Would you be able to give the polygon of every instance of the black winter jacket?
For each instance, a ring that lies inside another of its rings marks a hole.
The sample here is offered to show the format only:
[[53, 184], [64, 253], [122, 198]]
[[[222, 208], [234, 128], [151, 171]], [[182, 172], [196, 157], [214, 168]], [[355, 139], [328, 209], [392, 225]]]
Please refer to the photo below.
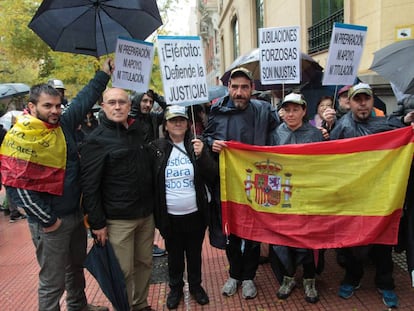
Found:
[[364, 136], [366, 135], [378, 133], [400, 128], [405, 126], [399, 118], [392, 116], [386, 117], [382, 117], [370, 116], [367, 120], [363, 121], [359, 121], [355, 120], [353, 116], [352, 111], [350, 111], [339, 120], [330, 134], [330, 140]]
[[321, 131], [307, 122], [304, 122], [301, 127], [300, 127], [293, 132], [285, 123], [281, 124], [278, 128], [274, 130], [272, 137], [271, 145], [301, 144], [304, 143], [318, 142], [323, 141], [323, 137]]
[[[154, 214], [156, 227], [158, 228], [162, 236], [165, 238], [170, 234], [170, 225], [166, 202], [166, 192], [165, 171], [169, 157], [173, 147], [173, 143], [167, 138], [161, 138], [150, 143], [150, 148], [155, 161], [153, 166], [156, 191], [156, 200]], [[198, 210], [202, 212], [207, 225], [207, 220], [208, 196], [205, 184], [212, 183], [217, 177], [218, 171], [217, 162], [211, 156], [206, 145], [204, 146], [202, 154], [196, 159], [191, 141], [192, 138], [188, 130], [184, 142], [186, 151], [194, 167], [194, 179], [196, 194], [196, 199]]]
[[247, 108], [243, 111], [232, 106], [230, 97], [226, 96], [212, 106], [209, 115], [208, 125], [203, 134], [210, 148], [215, 140], [233, 140], [248, 144], [257, 145], [265, 145], [269, 142], [268, 138], [272, 130], [278, 126], [280, 122], [277, 112], [272, 107], [269, 103], [263, 101], [251, 99]]
[[106, 226], [106, 219], [135, 219], [147, 217], [153, 213], [154, 202], [153, 193], [153, 182], [150, 157], [147, 148], [144, 144], [142, 133], [137, 127], [135, 120], [131, 119], [128, 130], [121, 124], [109, 120], [103, 114], [102, 122], [87, 138], [85, 142], [81, 147], [81, 181], [83, 193], [83, 206], [91, 228], [97, 230]]
[[159, 138], [159, 127], [162, 123], [164, 117], [164, 113], [166, 106], [166, 104], [162, 97], [157, 96], [158, 102], [163, 110], [158, 112], [152, 111], [147, 114], [141, 113], [140, 103], [145, 93], [138, 93], [133, 97], [132, 101], [132, 105], [131, 109], [130, 116], [138, 121], [138, 126], [143, 133], [143, 136], [146, 143], [148, 143], [158, 138]]

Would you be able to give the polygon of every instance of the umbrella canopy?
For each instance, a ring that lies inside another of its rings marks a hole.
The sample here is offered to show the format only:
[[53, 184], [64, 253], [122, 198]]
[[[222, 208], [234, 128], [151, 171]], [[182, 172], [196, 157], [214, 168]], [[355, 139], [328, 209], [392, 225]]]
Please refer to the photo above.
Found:
[[[281, 85], [262, 85], [260, 82], [260, 49], [256, 48], [249, 53], [241, 56], [236, 59], [228, 68], [221, 78], [223, 85], [227, 85], [232, 70], [238, 67], [244, 67], [251, 71], [255, 80], [256, 89], [260, 90], [273, 89]], [[324, 69], [311, 57], [305, 53], [301, 53], [301, 85], [304, 85], [314, 81], [320, 84], [320, 78]]]
[[208, 97], [209, 101], [228, 95], [228, 87], [223, 85], [214, 85], [212, 86], [208, 86]]
[[0, 99], [16, 96], [28, 94], [30, 90], [30, 86], [27, 85], [23, 83], [3, 83], [5, 84], [0, 84]]
[[54, 50], [58, 51], [90, 55], [98, 57], [115, 51], [116, 43], [118, 36], [144, 40], [160, 26], [162, 22], [157, 5], [155, 0], [70, 0], [44, 0], [29, 24], [31, 29]]
[[84, 263], [85, 268], [93, 275], [98, 282], [103, 292], [117, 311], [130, 311], [124, 276], [112, 247], [108, 240], [106, 241], [105, 246], [101, 246], [95, 243], [88, 254]]
[[409, 40], [405, 40], [393, 43], [375, 52], [374, 53], [374, 59], [370, 68], [391, 82], [404, 94], [414, 94], [414, 64], [413, 60], [414, 50], [414, 39]]
[[2, 124], [4, 129], [9, 130], [11, 127], [13, 123], [14, 125], [15, 119], [16, 117], [23, 114], [23, 111], [14, 110], [6, 112], [3, 116], [0, 117], [0, 124]]

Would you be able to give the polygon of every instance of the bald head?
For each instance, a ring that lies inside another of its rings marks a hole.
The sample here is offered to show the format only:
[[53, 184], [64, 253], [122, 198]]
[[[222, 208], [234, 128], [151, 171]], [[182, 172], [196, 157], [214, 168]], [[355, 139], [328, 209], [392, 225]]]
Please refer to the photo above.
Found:
[[118, 88], [111, 88], [106, 90], [103, 94], [103, 98], [102, 107], [105, 114], [108, 119], [114, 122], [124, 124], [124, 126], [127, 126], [127, 121], [129, 112], [131, 108], [131, 102], [129, 98], [128, 94], [125, 90]]

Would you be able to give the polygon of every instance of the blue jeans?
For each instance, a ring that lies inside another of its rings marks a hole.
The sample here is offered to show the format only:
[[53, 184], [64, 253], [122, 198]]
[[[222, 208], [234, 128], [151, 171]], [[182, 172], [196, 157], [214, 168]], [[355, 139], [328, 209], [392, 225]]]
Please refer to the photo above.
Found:
[[68, 311], [77, 311], [81, 310], [86, 306], [87, 302], [84, 290], [85, 284], [83, 265], [86, 256], [87, 240], [87, 236], [81, 212], [74, 214], [62, 217], [62, 224], [56, 231], [48, 233], [44, 232], [42, 227], [37, 223], [29, 222], [29, 225], [32, 237], [36, 250], [36, 255], [40, 267], [39, 278], [38, 298], [39, 302], [39, 310], [44, 311], [60, 311], [59, 301], [65, 289], [67, 293], [66, 299]]

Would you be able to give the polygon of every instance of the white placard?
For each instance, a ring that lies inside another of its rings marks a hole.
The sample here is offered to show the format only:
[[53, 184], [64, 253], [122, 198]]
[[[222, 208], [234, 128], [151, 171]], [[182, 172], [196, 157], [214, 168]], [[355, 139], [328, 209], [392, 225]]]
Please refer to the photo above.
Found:
[[300, 26], [293, 26], [291, 27], [265, 28], [259, 28], [259, 46], [260, 50], [259, 53], [261, 82], [263, 85], [276, 84], [299, 84], [301, 79], [300, 44]]
[[149, 85], [151, 76], [154, 53], [154, 47], [153, 43], [143, 41], [129, 38], [123, 38], [119, 37], [117, 41], [115, 59], [115, 69], [112, 78], [112, 86], [135, 91], [138, 92], [147, 92]]
[[322, 84], [325, 85], [353, 85], [357, 76], [359, 66], [362, 55], [366, 37], [367, 27], [347, 24], [335, 23], [333, 29], [329, 48], [329, 52], [327, 64], [325, 68]]
[[158, 36], [158, 54], [159, 58], [163, 83], [164, 94], [167, 104], [175, 104], [185, 106], [204, 103], [208, 102], [208, 94], [205, 64], [204, 59], [201, 38], [197, 36]]

